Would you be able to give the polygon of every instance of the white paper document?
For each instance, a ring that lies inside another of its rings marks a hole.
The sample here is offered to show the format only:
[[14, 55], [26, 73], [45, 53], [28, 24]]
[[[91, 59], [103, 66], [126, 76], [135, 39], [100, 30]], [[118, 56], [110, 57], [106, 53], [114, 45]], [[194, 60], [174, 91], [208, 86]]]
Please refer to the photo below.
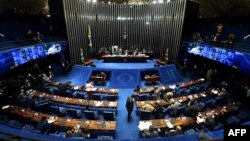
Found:
[[138, 127], [140, 130], [141, 131], [147, 129], [149, 129], [150, 125], [152, 125], [152, 123], [150, 122], [145, 122], [141, 121], [138, 126]]
[[169, 121], [166, 121], [166, 123], [169, 128], [173, 128], [173, 124]]
[[2, 109], [6, 109], [10, 107], [10, 105], [5, 105], [7, 106], [3, 106]]

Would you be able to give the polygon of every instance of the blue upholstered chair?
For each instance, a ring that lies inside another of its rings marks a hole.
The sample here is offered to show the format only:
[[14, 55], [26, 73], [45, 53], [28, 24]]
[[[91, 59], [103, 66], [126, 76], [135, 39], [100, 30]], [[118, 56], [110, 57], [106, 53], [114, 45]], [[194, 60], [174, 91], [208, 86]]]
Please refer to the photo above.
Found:
[[111, 111], [103, 111], [103, 116], [105, 120], [114, 121], [115, 119], [115, 112]]
[[176, 114], [179, 115], [183, 113], [184, 113], [184, 111], [186, 107], [187, 106], [183, 105], [181, 106], [177, 109]]
[[67, 109], [64, 107], [59, 107], [58, 106], [60, 115], [66, 115], [67, 113]]
[[184, 89], [183, 96], [186, 96], [190, 94], [190, 90], [189, 89], [186, 89], [185, 91]]
[[77, 118], [81, 117], [82, 113], [82, 110], [77, 109], [73, 109], [69, 108], [68, 110], [67, 108], [67, 113], [72, 117]]
[[51, 113], [56, 114], [60, 115], [58, 114], [60, 114], [58, 106], [50, 106]]
[[93, 94], [92, 97], [93, 100], [102, 100], [102, 99], [101, 95], [97, 94]]
[[117, 96], [115, 95], [108, 95], [107, 98], [108, 101], [117, 101]]
[[98, 117], [98, 113], [99, 112], [95, 111], [84, 110], [85, 117], [88, 119], [93, 120], [97, 119]]
[[22, 125], [19, 121], [15, 120], [12, 120], [8, 122], [7, 125], [14, 128], [21, 129]]
[[143, 120], [151, 119], [152, 112], [151, 112], [144, 110], [139, 110], [140, 114], [140, 119]]
[[31, 131], [35, 130], [34, 129], [34, 126], [29, 124], [25, 124], [22, 128], [22, 130]]
[[147, 96], [145, 95], [139, 95], [138, 97], [138, 101], [145, 101], [147, 98]]

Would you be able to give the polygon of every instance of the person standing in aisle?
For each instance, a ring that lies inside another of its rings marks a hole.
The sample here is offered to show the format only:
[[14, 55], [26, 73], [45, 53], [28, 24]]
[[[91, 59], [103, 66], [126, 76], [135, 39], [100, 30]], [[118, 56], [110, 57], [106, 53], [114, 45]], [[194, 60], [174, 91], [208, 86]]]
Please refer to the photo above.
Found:
[[131, 121], [131, 116], [133, 109], [134, 104], [134, 100], [133, 100], [132, 96], [129, 96], [127, 99], [126, 104], [126, 108], [128, 112], [128, 121]]

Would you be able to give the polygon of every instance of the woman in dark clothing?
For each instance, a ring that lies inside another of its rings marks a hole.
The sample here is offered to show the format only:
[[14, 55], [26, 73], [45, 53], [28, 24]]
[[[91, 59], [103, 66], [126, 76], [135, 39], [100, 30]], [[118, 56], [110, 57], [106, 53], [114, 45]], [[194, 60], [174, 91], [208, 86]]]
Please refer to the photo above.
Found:
[[126, 108], [128, 112], [128, 121], [132, 120], [131, 119], [131, 114], [133, 110], [134, 102], [133, 98], [130, 96], [127, 98], [126, 104]]

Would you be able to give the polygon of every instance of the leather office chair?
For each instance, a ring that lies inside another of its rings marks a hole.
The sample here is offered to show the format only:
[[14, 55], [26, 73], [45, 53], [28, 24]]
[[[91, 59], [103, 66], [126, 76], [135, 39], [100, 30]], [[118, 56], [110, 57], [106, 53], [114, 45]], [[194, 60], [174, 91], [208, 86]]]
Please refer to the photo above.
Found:
[[108, 95], [107, 98], [108, 101], [117, 101], [117, 96], [115, 95]]
[[94, 120], [98, 118], [98, 112], [97, 111], [93, 111], [85, 110], [84, 113], [86, 118], [92, 120]]
[[92, 97], [93, 100], [102, 100], [102, 99], [101, 95], [97, 94], [93, 94]]
[[115, 119], [115, 112], [109, 111], [103, 111], [103, 116], [105, 120], [114, 121]]
[[140, 119], [143, 120], [151, 119], [152, 112], [151, 112], [144, 110], [140, 110]]
[[138, 101], [145, 101], [147, 97], [146, 95], [139, 95], [138, 97]]
[[81, 117], [82, 113], [82, 111], [78, 109], [67, 109], [67, 113], [71, 116], [75, 118], [77, 118]]

